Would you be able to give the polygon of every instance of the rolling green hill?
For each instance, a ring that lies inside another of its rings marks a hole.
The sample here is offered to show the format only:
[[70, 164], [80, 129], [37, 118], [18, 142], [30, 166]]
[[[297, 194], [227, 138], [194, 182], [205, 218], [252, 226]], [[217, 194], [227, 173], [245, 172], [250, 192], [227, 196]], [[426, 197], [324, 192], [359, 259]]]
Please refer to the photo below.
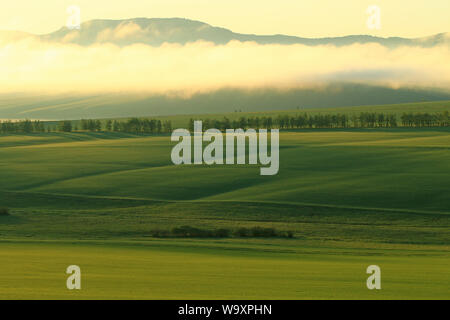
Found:
[[53, 134], [54, 144], [45, 139], [43, 144], [36, 144], [35, 137], [30, 138], [30, 145], [25, 145], [21, 135], [16, 146], [10, 142], [1, 152], [3, 168], [2, 176], [8, 182], [7, 190], [18, 191], [140, 198], [155, 200], [221, 200], [266, 201], [293, 203], [313, 203], [374, 208], [390, 208], [445, 212], [450, 206], [450, 200], [447, 196], [448, 189], [450, 157], [448, 153], [449, 137], [448, 130], [408, 130], [384, 129], [378, 130], [331, 131], [323, 130], [317, 132], [305, 130], [285, 133], [281, 136], [280, 173], [274, 177], [259, 176], [258, 166], [174, 166], [169, 159], [172, 145], [168, 136], [150, 137], [117, 138], [116, 134]]
[[[10, 215], [0, 216], [0, 298], [182, 298], [288, 298], [366, 298], [370, 299], [407, 298], [448, 298], [448, 282], [450, 278], [450, 129], [394, 129], [302, 130], [282, 132], [280, 138], [280, 173], [275, 176], [259, 176], [259, 166], [174, 166], [170, 160], [171, 143], [168, 135], [140, 136], [117, 133], [53, 133], [0, 136], [0, 207], [9, 207]], [[208, 239], [154, 237], [155, 230], [169, 230], [180, 226], [191, 226], [204, 229], [268, 227], [293, 233], [294, 239], [237, 237]], [[65, 289], [65, 266], [78, 263], [85, 274], [85, 287], [77, 294]], [[370, 264], [379, 264], [383, 271], [383, 290], [376, 292], [365, 289], [365, 268]], [[408, 108], [430, 110], [430, 105], [419, 104]], [[442, 112], [442, 104], [431, 106]], [[179, 117], [180, 124], [190, 117]]]

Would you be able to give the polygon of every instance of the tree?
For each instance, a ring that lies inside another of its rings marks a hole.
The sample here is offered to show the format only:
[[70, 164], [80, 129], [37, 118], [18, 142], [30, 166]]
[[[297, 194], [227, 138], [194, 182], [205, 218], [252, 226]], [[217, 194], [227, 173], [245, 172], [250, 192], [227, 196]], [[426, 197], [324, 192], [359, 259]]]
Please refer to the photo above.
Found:
[[161, 133], [162, 129], [162, 124], [161, 120], [157, 120], [156, 126], [158, 134], [159, 133]]
[[33, 132], [33, 125], [31, 121], [29, 120], [25, 120], [25, 121], [21, 123], [21, 127], [22, 127], [21, 131], [25, 133], [29, 133]]
[[102, 129], [102, 125], [100, 120], [96, 120], [95, 123], [95, 131], [101, 131]]
[[112, 120], [108, 120], [106, 123], [106, 130], [108, 131], [112, 131]]
[[61, 121], [59, 125], [59, 130], [63, 132], [72, 132], [72, 122], [70, 121], [64, 120], [66, 121]]
[[163, 128], [164, 132], [169, 133], [173, 132], [172, 131], [172, 124], [170, 120], [166, 121], [163, 124]]
[[119, 132], [120, 130], [120, 126], [119, 122], [115, 120], [113, 124], [113, 131], [115, 132]]

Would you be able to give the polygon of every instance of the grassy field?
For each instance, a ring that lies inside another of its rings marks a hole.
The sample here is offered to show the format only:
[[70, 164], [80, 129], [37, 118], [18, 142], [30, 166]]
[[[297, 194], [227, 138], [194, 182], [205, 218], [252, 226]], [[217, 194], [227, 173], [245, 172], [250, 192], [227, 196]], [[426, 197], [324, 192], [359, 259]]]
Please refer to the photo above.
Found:
[[[111, 133], [59, 133], [1, 136], [0, 141], [0, 207], [9, 207], [11, 215], [0, 217], [0, 298], [88, 298], [135, 298], [186, 299], [209, 298], [335, 299], [450, 298], [450, 129], [402, 129], [306, 130], [282, 132], [280, 139], [280, 173], [275, 176], [259, 176], [259, 166], [173, 166], [170, 160], [171, 142], [168, 136], [139, 136]], [[244, 238], [205, 239], [153, 238], [151, 230], [171, 228], [185, 225], [204, 228], [270, 227], [295, 233], [293, 239], [266, 239]], [[67, 291], [65, 268], [71, 264], [81, 265], [84, 288], [78, 292]], [[382, 267], [382, 291], [374, 292], [367, 289], [365, 268], [372, 263]]]
[[[340, 244], [320, 248], [310, 247], [307, 242], [301, 246], [285, 243], [267, 242], [237, 242], [182, 240], [153, 240], [144, 242], [50, 242], [4, 242], [0, 244], [1, 271], [0, 286], [0, 298], [61, 299], [304, 299], [415, 299], [448, 298], [448, 284], [450, 280], [448, 259], [441, 254], [439, 247], [401, 246], [378, 246], [378, 249], [364, 250]], [[382, 291], [369, 291], [365, 285], [365, 268], [371, 264], [378, 264], [382, 269]], [[63, 270], [70, 264], [78, 264], [82, 271], [82, 290], [70, 291], [65, 288], [66, 275]]]

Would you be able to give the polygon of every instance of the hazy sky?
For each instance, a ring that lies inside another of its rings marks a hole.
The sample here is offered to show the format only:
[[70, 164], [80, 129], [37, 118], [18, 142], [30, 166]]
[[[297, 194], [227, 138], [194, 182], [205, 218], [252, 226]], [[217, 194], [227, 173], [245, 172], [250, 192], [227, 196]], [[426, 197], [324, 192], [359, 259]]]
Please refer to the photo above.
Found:
[[[46, 42], [34, 37], [23, 37], [6, 33], [0, 39], [0, 92], [20, 92], [24, 90], [40, 92], [61, 92], [70, 91], [103, 92], [136, 91], [188, 96], [194, 93], [215, 90], [226, 87], [250, 89], [257, 88], [269, 88], [316, 87], [339, 81], [394, 87], [431, 87], [450, 90], [450, 47], [448, 43], [430, 48], [414, 47], [401, 47], [390, 49], [374, 43], [344, 46], [262, 45], [250, 42], [231, 42], [225, 45], [200, 42], [183, 45], [167, 43], [157, 48], [141, 43], [122, 47], [100, 41], [90, 46], [80, 46], [64, 42]], [[15, 0], [3, 5], [0, 14], [0, 29], [12, 29], [38, 33], [48, 33], [64, 26], [69, 16], [66, 9], [73, 3], [81, 8], [82, 21], [98, 18], [118, 19], [136, 17], [183, 17], [199, 20], [239, 32], [260, 34], [279, 33], [311, 37], [357, 34], [416, 37], [450, 31], [448, 15], [450, 11], [450, 0], [381, 0], [377, 2], [362, 0], [280, 0], [276, 1], [256, 0], [132, 0], [123, 1], [112, 0]], [[111, 29], [105, 29], [99, 35], [114, 39], [139, 37], [142, 31], [138, 25], [128, 22]], [[374, 3], [381, 8], [381, 30], [373, 31], [367, 28], [367, 8]]]
[[[335, 36], [353, 34], [371, 34], [381, 36], [392, 36], [415, 37], [450, 31], [450, 0], [250, 0], [80, 0], [20, 0], [8, 1], [4, 0], [1, 5], [0, 16], [0, 30], [18, 30], [41, 34], [51, 32], [66, 24], [67, 17], [66, 8], [70, 5], [78, 5], [81, 9], [82, 21], [101, 18], [116, 19], [139, 17], [182, 17], [202, 21], [212, 25], [224, 27], [240, 33], [271, 34], [277, 33], [309, 37]], [[366, 10], [369, 5], [378, 5], [381, 10], [381, 30], [371, 30], [366, 27], [368, 17]]]

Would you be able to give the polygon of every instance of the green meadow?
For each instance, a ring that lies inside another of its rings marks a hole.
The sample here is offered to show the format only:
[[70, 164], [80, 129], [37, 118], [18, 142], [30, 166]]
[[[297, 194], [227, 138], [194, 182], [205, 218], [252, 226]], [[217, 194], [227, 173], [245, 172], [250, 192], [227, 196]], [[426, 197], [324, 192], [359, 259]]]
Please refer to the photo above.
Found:
[[[9, 215], [0, 215], [0, 299], [299, 299], [449, 299], [450, 293], [450, 128], [394, 129], [373, 129], [320, 129], [283, 131], [280, 135], [280, 170], [277, 176], [260, 176], [259, 165], [173, 165], [170, 158], [173, 144], [168, 135], [140, 136], [117, 133], [52, 133], [0, 136], [0, 207], [9, 208]], [[293, 233], [293, 238], [192, 238], [154, 237], [153, 230], [170, 230], [181, 225], [211, 230], [221, 228], [232, 229], [262, 227]], [[74, 263], [82, 269], [82, 289], [76, 292], [67, 290], [65, 269]], [[366, 286], [366, 267], [379, 264], [382, 275], [382, 289], [370, 291]]]
[[[152, 240], [143, 242], [87, 241], [49, 242], [42, 241], [4, 242], [0, 243], [1, 273], [2, 271], [0, 298], [6, 299], [231, 299], [413, 299], [448, 298], [449, 262], [439, 246], [377, 245], [377, 248], [355, 248], [352, 244], [332, 243], [319, 247], [304, 240], [303, 244], [268, 241], [216, 241], [180, 240]], [[82, 271], [82, 286], [80, 291], [68, 291], [65, 286], [66, 276], [64, 271], [70, 264], [78, 264]], [[367, 265], [377, 263], [382, 268], [382, 290], [368, 291], [365, 282]]]

